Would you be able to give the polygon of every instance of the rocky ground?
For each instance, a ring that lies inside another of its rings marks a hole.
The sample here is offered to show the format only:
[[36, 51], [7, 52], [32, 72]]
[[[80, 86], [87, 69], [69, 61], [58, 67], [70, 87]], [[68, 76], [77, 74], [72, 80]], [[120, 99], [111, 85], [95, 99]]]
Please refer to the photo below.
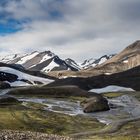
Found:
[[72, 140], [72, 138], [61, 136], [49, 134], [50, 135], [43, 133], [35, 132], [25, 131], [27, 132], [23, 131], [15, 131], [7, 130], [3, 130], [1, 131], [0, 132], [0, 140]]

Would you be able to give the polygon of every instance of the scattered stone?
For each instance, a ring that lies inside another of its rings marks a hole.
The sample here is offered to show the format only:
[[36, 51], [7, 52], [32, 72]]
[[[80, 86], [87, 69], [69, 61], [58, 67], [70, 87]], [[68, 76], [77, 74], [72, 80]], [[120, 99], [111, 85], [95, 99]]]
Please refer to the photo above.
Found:
[[36, 132], [24, 131], [19, 131], [7, 130], [4, 130], [0, 131], [0, 139], [3, 140], [73, 140], [72, 138], [64, 136], [61, 136], [53, 134], [48, 134]]

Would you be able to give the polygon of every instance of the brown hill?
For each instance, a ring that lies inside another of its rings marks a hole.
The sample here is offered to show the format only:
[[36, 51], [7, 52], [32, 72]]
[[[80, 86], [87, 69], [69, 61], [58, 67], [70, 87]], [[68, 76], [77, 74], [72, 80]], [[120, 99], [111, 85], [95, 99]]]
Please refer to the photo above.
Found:
[[140, 65], [140, 41], [137, 41], [127, 47], [121, 52], [113, 57], [102, 64], [94, 68], [89, 69], [87, 70], [91, 71], [95, 69], [100, 70], [102, 69], [104, 74], [105, 73], [115, 73], [127, 70]]
[[102, 64], [98, 65], [95, 67], [91, 67], [85, 70], [77, 71], [78, 72], [66, 71], [59, 71], [48, 73], [52, 76], [53, 76], [61, 78], [68, 76], [66, 77], [74, 77], [72, 76], [79, 77], [88, 77], [95, 76], [103, 74], [108, 75], [115, 73], [117, 73], [128, 70], [135, 67], [140, 65], [140, 41], [137, 41], [127, 47], [122, 51], [118, 54], [109, 59]]

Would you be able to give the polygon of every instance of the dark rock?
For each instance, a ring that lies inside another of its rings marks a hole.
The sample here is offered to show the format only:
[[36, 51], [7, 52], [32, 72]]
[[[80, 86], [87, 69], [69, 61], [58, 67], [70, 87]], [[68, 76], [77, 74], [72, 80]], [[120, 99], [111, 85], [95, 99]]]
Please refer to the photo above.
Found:
[[33, 83], [32, 84], [29, 80], [23, 79], [18, 80], [32, 85]]
[[25, 69], [22, 65], [18, 64], [11, 64], [11, 68], [12, 66], [13, 68], [23, 71], [21, 70], [25, 70]]
[[81, 102], [81, 106], [83, 107], [83, 111], [86, 113], [96, 112], [101, 111], [105, 111], [109, 110], [109, 107], [108, 102], [105, 98], [100, 95], [99, 96], [95, 96], [91, 98], [87, 99], [85, 99], [85, 100]]
[[3, 81], [13, 82], [17, 80], [18, 78], [18, 76], [14, 74], [11, 74], [6, 72], [0, 71], [0, 80]]
[[21, 102], [16, 99], [17, 98], [11, 97], [1, 97], [0, 100], [0, 105], [7, 105], [12, 104], [19, 103]]
[[0, 89], [4, 89], [11, 88], [10, 84], [6, 82], [0, 82]]
[[39, 85], [44, 84], [42, 82], [38, 81], [34, 81], [35, 84]]

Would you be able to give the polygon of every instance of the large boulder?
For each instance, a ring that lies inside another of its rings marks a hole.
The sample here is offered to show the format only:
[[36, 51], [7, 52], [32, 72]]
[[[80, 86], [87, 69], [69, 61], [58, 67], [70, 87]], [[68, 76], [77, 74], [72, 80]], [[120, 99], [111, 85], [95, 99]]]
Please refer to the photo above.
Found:
[[6, 89], [11, 88], [10, 84], [6, 82], [0, 82], [0, 89]]
[[109, 110], [109, 107], [108, 102], [105, 98], [100, 95], [98, 95], [91, 98], [87, 99], [85, 99], [85, 100], [81, 102], [81, 106], [83, 107], [83, 111], [86, 113], [96, 112], [101, 111], [105, 111]]

